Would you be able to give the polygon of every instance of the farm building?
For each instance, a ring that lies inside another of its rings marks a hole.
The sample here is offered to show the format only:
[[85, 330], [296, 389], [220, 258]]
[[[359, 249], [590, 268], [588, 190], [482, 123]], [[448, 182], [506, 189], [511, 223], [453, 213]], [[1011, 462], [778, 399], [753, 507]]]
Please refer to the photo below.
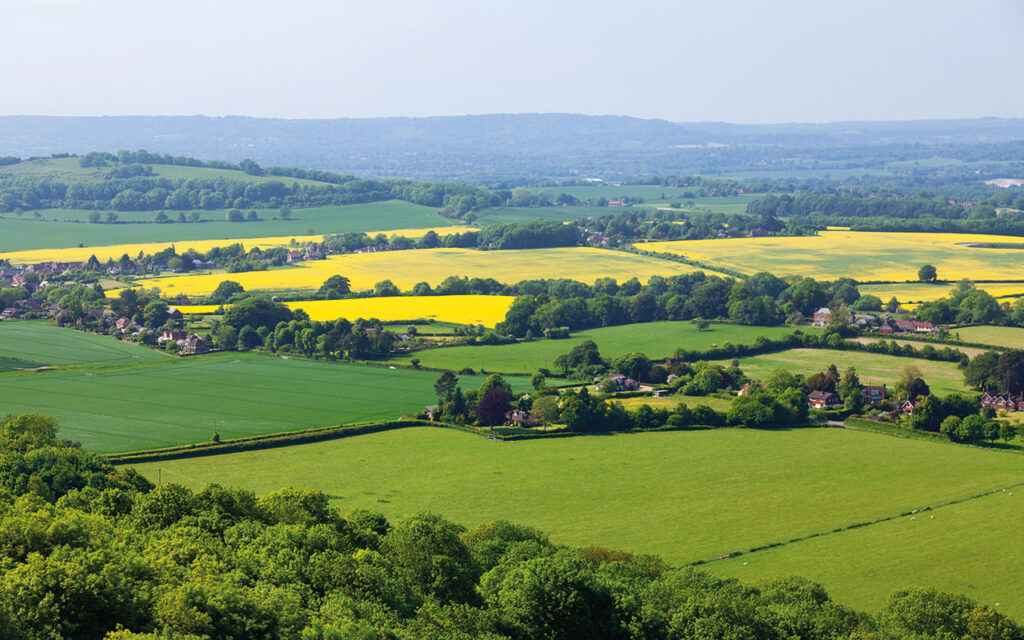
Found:
[[811, 408], [822, 409], [831, 409], [843, 406], [843, 402], [839, 396], [833, 392], [823, 391], [812, 391], [808, 397], [808, 403]]

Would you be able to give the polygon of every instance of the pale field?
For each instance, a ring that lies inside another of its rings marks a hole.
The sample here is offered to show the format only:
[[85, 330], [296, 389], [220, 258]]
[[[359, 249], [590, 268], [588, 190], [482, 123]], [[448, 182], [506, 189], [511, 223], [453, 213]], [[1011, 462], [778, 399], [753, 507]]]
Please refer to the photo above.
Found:
[[825, 280], [848, 277], [863, 281], [914, 281], [920, 265], [931, 264], [937, 268], [939, 278], [949, 280], [968, 278], [980, 280], [1021, 280], [1024, 275], [1024, 249], [985, 249], [962, 246], [962, 243], [1007, 243], [1007, 236], [968, 234], [856, 232], [832, 230], [822, 232], [817, 236], [721, 239], [644, 243], [644, 250], [679, 254], [705, 263], [710, 267], [723, 267], [750, 274], [766, 270], [780, 276], [806, 276]]
[[282, 290], [317, 289], [329, 277], [337, 274], [349, 278], [353, 290], [372, 289], [375, 283], [389, 278], [401, 290], [410, 290], [416, 283], [425, 281], [435, 286], [450, 276], [491, 278], [510, 284], [524, 280], [562, 277], [589, 283], [601, 277], [611, 277], [623, 282], [635, 276], [644, 282], [654, 275], [670, 276], [698, 271], [692, 266], [621, 252], [585, 247], [498, 251], [481, 251], [458, 248], [398, 251], [367, 254], [333, 255], [324, 260], [305, 262], [293, 267], [256, 272], [170, 276], [138, 280], [138, 284], [147, 288], [158, 287], [162, 294], [171, 296], [183, 293], [190, 296], [208, 295], [224, 280], [236, 281], [247, 290]]
[[[858, 289], [862, 295], [868, 294], [878, 296], [884, 303], [894, 296], [902, 303], [918, 303], [932, 301], [949, 296], [954, 287], [949, 284], [904, 283], [887, 285], [860, 285]], [[1024, 282], [1015, 282], [1011, 283], [975, 283], [976, 288], [987, 292], [996, 298], [1000, 298], [1000, 302], [1012, 300], [1016, 298], [1003, 298], [1003, 296], [1010, 296], [1019, 297], [1019, 294], [1024, 294]]]
[[447, 296], [415, 296], [368, 298], [337, 300], [298, 301], [285, 303], [290, 309], [302, 309], [315, 321], [325, 321], [345, 318], [350, 320], [375, 318], [384, 321], [394, 321], [424, 319], [461, 324], [478, 324], [490, 327], [503, 320], [510, 305], [515, 298], [511, 296], [465, 295]]
[[[244, 238], [230, 238], [206, 240], [191, 240], [172, 242], [158, 242], [110, 245], [93, 247], [41, 249], [0, 253], [0, 259], [7, 259], [16, 264], [30, 264], [57, 261], [61, 262], [86, 261], [94, 254], [99, 261], [116, 260], [126, 254], [134, 259], [140, 253], [153, 254], [174, 246], [179, 253], [192, 249], [204, 253], [215, 247], [223, 247], [239, 243], [248, 251], [255, 247], [262, 249], [277, 247], [288, 246], [294, 243], [321, 242], [325, 236], [321, 234]], [[468, 226], [449, 226], [443, 227], [366, 232], [371, 238], [381, 232], [389, 237], [399, 235], [412, 239], [422, 238], [431, 229], [440, 236], [477, 230]]]

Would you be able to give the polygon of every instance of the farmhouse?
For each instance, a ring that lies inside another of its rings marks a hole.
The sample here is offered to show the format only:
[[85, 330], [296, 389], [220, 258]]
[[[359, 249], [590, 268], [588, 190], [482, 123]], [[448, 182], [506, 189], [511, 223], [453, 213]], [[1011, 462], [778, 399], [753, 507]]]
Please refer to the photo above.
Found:
[[884, 385], [865, 385], [862, 389], [862, 396], [865, 403], [870, 404], [876, 404], [885, 400], [886, 396], [886, 386]]
[[822, 409], [830, 409], [842, 406], [843, 402], [835, 392], [821, 391], [812, 391], [808, 397], [808, 403], [811, 408]]
[[[634, 391], [639, 389], [639, 383], [635, 380], [622, 374], [615, 373], [607, 375], [607, 379], [612, 380], [616, 385], [616, 391]], [[604, 380], [601, 378], [595, 378], [595, 390], [600, 390], [601, 382]]]
[[813, 326], [826, 327], [831, 323], [832, 313], [830, 309], [826, 307], [822, 307], [814, 313]]
[[510, 425], [518, 427], [524, 426], [531, 426], [537, 424], [537, 421], [529, 414], [525, 411], [516, 409], [510, 411], [505, 414], [505, 418]]
[[194, 334], [191, 334], [186, 338], [178, 342], [182, 354], [194, 354], [205, 353], [209, 351], [209, 345], [203, 338]]

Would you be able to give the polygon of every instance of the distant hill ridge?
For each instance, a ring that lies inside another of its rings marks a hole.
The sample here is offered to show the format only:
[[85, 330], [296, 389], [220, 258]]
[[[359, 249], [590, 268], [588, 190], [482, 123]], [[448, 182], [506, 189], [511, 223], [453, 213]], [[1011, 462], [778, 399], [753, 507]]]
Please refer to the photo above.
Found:
[[[492, 115], [403, 118], [296, 120], [245, 117], [165, 116], [56, 117], [46, 116], [0, 116], [0, 155], [40, 156], [63, 152], [84, 153], [97, 150], [144, 149], [155, 152], [237, 162], [248, 157], [263, 165], [295, 166], [363, 175], [441, 179], [482, 177], [604, 175], [615, 177], [720, 170], [759, 166], [793, 152], [815, 155], [816, 150], [856, 149], [883, 146], [899, 160], [933, 156], [950, 147], [977, 145], [1003, 145], [1024, 139], [1024, 119], [925, 120], [921, 121], [751, 125], [720, 123], [683, 123], [618, 116], [591, 116], [571, 114], [496, 114]], [[1019, 158], [1019, 148], [1003, 155]], [[929, 147], [914, 154], [913, 147]]]

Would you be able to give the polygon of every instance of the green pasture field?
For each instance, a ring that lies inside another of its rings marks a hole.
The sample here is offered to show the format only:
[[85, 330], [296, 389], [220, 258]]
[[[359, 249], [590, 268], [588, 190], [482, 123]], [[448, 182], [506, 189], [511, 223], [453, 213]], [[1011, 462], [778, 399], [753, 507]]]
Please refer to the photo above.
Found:
[[969, 501], [869, 526], [841, 532], [709, 564], [706, 568], [715, 573], [749, 582], [781, 575], [800, 575], [826, 585], [832, 598], [870, 610], [878, 609], [895, 586], [934, 586], [946, 591], [963, 593], [1018, 619], [1024, 616], [1024, 592], [1020, 587], [1020, 576], [1024, 574], [1024, 555], [1014, 542], [1024, 526], [1024, 486]]
[[[105, 179], [111, 170], [119, 165], [114, 164], [104, 167], [81, 168], [79, 158], [41, 158], [0, 167], [0, 176], [5, 175], [16, 177], [50, 177], [57, 181], [80, 182], [99, 182]], [[303, 186], [316, 185], [326, 186], [331, 183], [296, 178], [273, 176], [253, 176], [239, 170], [234, 170], [198, 167], [153, 164], [149, 165], [156, 175], [173, 180], [194, 178], [212, 180], [221, 178], [238, 182], [255, 183], [278, 181], [290, 185], [296, 182]]]
[[76, 331], [37, 321], [9, 320], [0, 322], [0, 357], [10, 358], [34, 364], [30, 366], [53, 365], [109, 365], [156, 362], [170, 362], [173, 358], [151, 348], [125, 343], [110, 337]]
[[980, 326], [963, 327], [951, 330], [951, 334], [963, 341], [1010, 348], [1024, 348], [1024, 328], [993, 326], [984, 325]]
[[[909, 364], [918, 367], [933, 393], [944, 395], [965, 390], [962, 372], [955, 363], [934, 361], [862, 352], [802, 348], [738, 359], [739, 365], [745, 374], [755, 379], [764, 380], [774, 369], [787, 369], [795, 373], [810, 374], [826, 370], [830, 364], [835, 364], [841, 373], [851, 366], [855, 367], [862, 384], [894, 384], [902, 367]], [[727, 365], [730, 360], [720, 362]]]
[[730, 342], [734, 344], [751, 344], [760, 336], [779, 338], [790, 334], [793, 330], [787, 327], [759, 327], [723, 324], [712, 324], [706, 331], [698, 331], [693, 322], [665, 321], [590, 329], [573, 333], [570, 338], [553, 340], [547, 339], [504, 345], [447, 347], [421, 351], [401, 356], [404, 361], [416, 356], [422, 365], [457, 370], [467, 367], [478, 370], [518, 373], [533, 372], [540, 368], [555, 370], [554, 360], [585, 340], [590, 339], [597, 343], [601, 356], [608, 360], [628, 352], [643, 352], [651, 358], [665, 358], [673, 355], [677, 347], [692, 349], [705, 349]]
[[[556, 542], [580, 546], [594, 545], [660, 555], [673, 564], [692, 562], [871, 521], [1024, 481], [1024, 468], [1018, 455], [950, 444], [917, 441], [841, 429], [745, 430], [735, 429], [600, 436], [502, 443], [463, 433], [429, 428], [414, 428], [270, 450], [136, 465], [150, 479], [182, 483], [197, 488], [209, 483], [250, 488], [261, 495], [281, 487], [321, 489], [343, 513], [362, 507], [395, 518], [422, 510], [434, 511], [467, 526], [500, 519], [540, 527]], [[897, 588], [923, 583], [940, 588], [955, 588], [964, 580], [985, 580], [990, 576], [963, 574], [950, 583], [958, 562], [918, 566], [919, 541], [883, 535], [873, 550], [893, 568], [873, 583], [876, 594], [842, 589], [864, 578], [838, 573], [822, 576], [826, 587], [847, 595], [849, 605], [873, 604]], [[1004, 520], [990, 519], [975, 526], [991, 528], [990, 543], [973, 549], [975, 554], [991, 558], [987, 567], [1003, 559], [1010, 570], [1000, 574], [1017, 581], [1023, 552], [1015, 544], [1020, 516]], [[1017, 588], [1001, 599], [1005, 606], [1024, 607], [1024, 592]], [[931, 551], [940, 555], [946, 543], [929, 539]], [[764, 573], [801, 573], [783, 565]]]
[[[259, 354], [225, 353], [186, 358], [167, 358], [167, 363], [146, 365], [0, 375], [0, 414], [40, 413], [58, 418], [63, 436], [81, 442], [86, 449], [99, 452], [125, 451], [209, 441], [215, 428], [224, 439], [355, 422], [396, 418], [407, 413], [416, 413], [438, 401], [432, 387], [439, 374], [386, 367], [340, 365], [277, 358]], [[463, 389], [479, 387], [485, 379], [480, 376], [461, 376]], [[527, 379], [509, 380], [519, 389], [528, 387]]]
[[[226, 210], [200, 211], [201, 216], [208, 222], [197, 223], [97, 224], [88, 223], [90, 210], [41, 210], [42, 221], [33, 219], [30, 211], [19, 217], [12, 213], [0, 215], [0, 252], [36, 249], [102, 245], [215, 239], [236, 240], [240, 238], [305, 235], [308, 228], [316, 234], [386, 231], [396, 229], [450, 226], [459, 222], [439, 215], [436, 209], [401, 201], [386, 201], [364, 204], [317, 207], [302, 209], [294, 209], [290, 220], [272, 219], [280, 214], [275, 210], [256, 210], [263, 221], [235, 223], [225, 221]], [[152, 221], [157, 212], [117, 212], [121, 220]], [[167, 211], [167, 215], [173, 220], [179, 212]]]

